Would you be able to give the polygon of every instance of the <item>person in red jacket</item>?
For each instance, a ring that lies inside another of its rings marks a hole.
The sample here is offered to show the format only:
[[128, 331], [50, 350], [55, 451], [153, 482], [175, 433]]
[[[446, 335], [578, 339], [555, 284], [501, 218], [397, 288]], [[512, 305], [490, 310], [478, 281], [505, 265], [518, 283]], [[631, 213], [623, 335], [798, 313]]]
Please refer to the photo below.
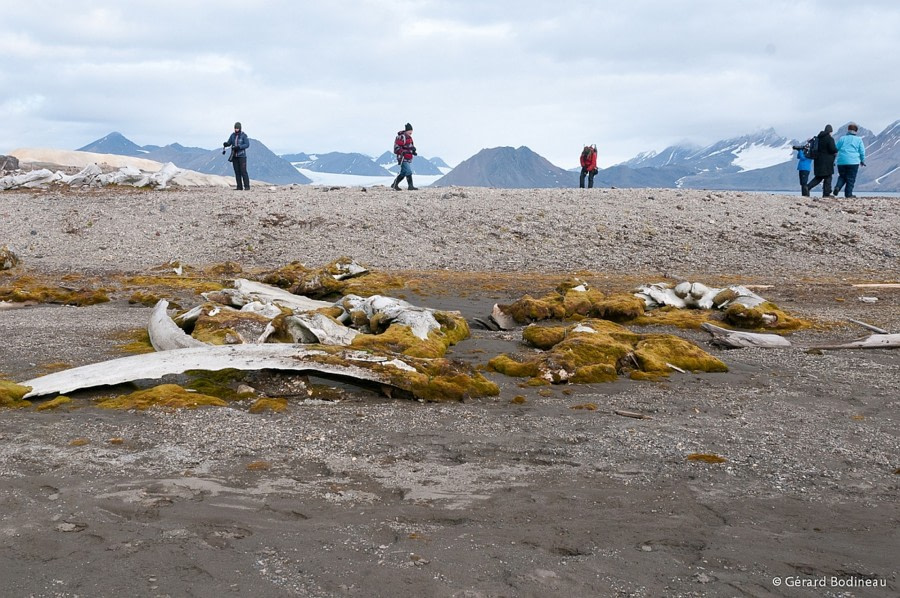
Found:
[[594, 177], [598, 172], [597, 163], [597, 152], [596, 145], [585, 146], [580, 158], [581, 167], [580, 180], [580, 188], [584, 188], [586, 174], [588, 177], [588, 188], [592, 188]]
[[394, 148], [394, 152], [397, 157], [398, 163], [400, 167], [400, 172], [391, 186], [392, 190], [399, 191], [399, 183], [405, 176], [408, 186], [408, 190], [418, 190], [413, 184], [412, 177], [413, 173], [411, 165], [413, 157], [417, 155], [417, 151], [412, 138], [413, 128], [410, 123], [406, 123], [404, 130], [398, 131], [395, 141]]

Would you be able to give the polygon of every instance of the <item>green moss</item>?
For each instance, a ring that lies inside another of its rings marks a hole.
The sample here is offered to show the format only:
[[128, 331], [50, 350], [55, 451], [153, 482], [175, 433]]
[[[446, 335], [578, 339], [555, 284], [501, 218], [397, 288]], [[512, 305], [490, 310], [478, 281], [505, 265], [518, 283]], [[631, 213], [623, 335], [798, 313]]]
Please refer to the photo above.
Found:
[[669, 335], [642, 335], [634, 333], [616, 323], [605, 320], [590, 319], [565, 328], [529, 326], [523, 330], [523, 340], [545, 350], [518, 361], [504, 354], [489, 360], [488, 366], [495, 371], [517, 377], [531, 376], [531, 380], [558, 383], [590, 383], [613, 381], [619, 374], [639, 370], [633, 378], [654, 379], [667, 375], [670, 369], [668, 363], [685, 370], [714, 372], [727, 371], [726, 365], [688, 341]]
[[33, 389], [28, 386], [23, 386], [10, 381], [0, 380], [0, 408], [11, 408], [16, 409], [30, 406], [31, 402], [24, 400], [24, 396]]
[[375, 271], [377, 272], [370, 272], [364, 275], [345, 280], [343, 291], [344, 294], [354, 294], [364, 297], [368, 297], [374, 295], [389, 295], [392, 290], [403, 288], [406, 286], [406, 281], [402, 276]]
[[120, 333], [115, 336], [115, 340], [119, 341], [118, 348], [123, 352], [131, 354], [139, 354], [150, 353], [155, 351], [150, 340], [149, 333], [146, 328], [142, 328]]
[[191, 335], [196, 339], [213, 345], [236, 344], [247, 342], [254, 342], [262, 333], [270, 322], [269, 318], [257, 313], [226, 309], [217, 309], [215, 315], [210, 315], [211, 309], [204, 311], [196, 320]]
[[517, 323], [528, 323], [536, 321], [540, 321], [553, 318], [560, 319], [564, 317], [565, 311], [561, 296], [557, 294], [549, 299], [535, 299], [529, 295], [526, 295], [514, 303], [509, 305], [499, 305], [500, 309], [514, 319]]
[[589, 314], [591, 317], [607, 319], [616, 322], [628, 322], [642, 316], [645, 312], [646, 307], [643, 300], [631, 294], [619, 293], [600, 299], [593, 303], [592, 308]]
[[184, 373], [189, 376], [189, 380], [184, 386], [189, 389], [207, 395], [230, 401], [254, 397], [253, 393], [240, 393], [236, 391], [237, 384], [245, 379], [248, 373], [244, 371], [232, 368], [215, 371], [199, 370], [190, 370]]
[[644, 372], [668, 372], [672, 369], [666, 364], [671, 364], [679, 368], [690, 371], [717, 372], [727, 372], [728, 368], [724, 363], [704, 351], [689, 341], [670, 335], [648, 335], [635, 346], [634, 355]]
[[442, 357], [445, 353], [448, 345], [445, 337], [436, 332], [431, 332], [427, 339], [423, 340], [413, 334], [408, 326], [400, 324], [392, 324], [382, 334], [358, 334], [350, 344], [351, 348], [367, 350], [378, 353], [397, 353], [413, 357], [430, 358]]
[[578, 291], [570, 289], [566, 291], [562, 299], [564, 311], [564, 317], [570, 318], [576, 315], [586, 317], [593, 314], [594, 306], [605, 299], [605, 295], [601, 292], [596, 290]]
[[162, 384], [149, 389], [138, 391], [122, 396], [102, 400], [97, 403], [98, 407], [107, 409], [144, 410], [154, 407], [162, 407], [172, 409], [192, 409], [202, 406], [227, 406], [226, 401], [216, 397], [189, 391], [182, 387], [174, 384]]
[[570, 382], [575, 383], [584, 384], [610, 382], [616, 380], [618, 375], [615, 367], [608, 364], [598, 364], [594, 365], [588, 365], [578, 368], [570, 379]]
[[449, 346], [454, 345], [470, 336], [470, 329], [466, 320], [461, 314], [455, 312], [435, 311], [433, 315], [441, 327], [441, 332], [445, 337]]
[[148, 291], [140, 290], [141, 291], [136, 291], [129, 297], [128, 302], [130, 304], [138, 304], [153, 307], [160, 299], [164, 298], [162, 295]]
[[8, 281], [8, 285], [0, 286], [0, 301], [21, 302], [30, 302], [84, 306], [102, 303], [109, 301], [108, 291], [102, 288], [96, 289], [83, 286], [75, 289], [73, 285], [55, 285], [48, 281], [28, 275], [23, 275]]
[[567, 331], [566, 327], [558, 327], [540, 326], [532, 324], [523, 329], [522, 336], [524, 341], [539, 349], [549, 349], [560, 342], [565, 338]]
[[513, 377], [533, 377], [538, 375], [538, 363], [534, 361], [523, 362], [517, 361], [502, 353], [488, 361], [488, 367], [493, 371]]
[[650, 311], [634, 319], [631, 324], [642, 326], [652, 325], [663, 326], [671, 326], [683, 329], [699, 329], [704, 322], [713, 322], [721, 326], [722, 322], [718, 320], [719, 313], [711, 310], [691, 309], [681, 309], [668, 306]]
[[[461, 315], [450, 312], [435, 312], [435, 318], [441, 326], [440, 331], [431, 331], [424, 340], [414, 335], [409, 327], [402, 324], [392, 323], [382, 332], [378, 332], [389, 320], [377, 313], [367, 322], [367, 326], [376, 333], [372, 334], [358, 334], [351, 343], [350, 347], [382, 353], [386, 352], [397, 353], [413, 357], [426, 358], [442, 357], [450, 346], [468, 337], [470, 332], [467, 322]], [[355, 311], [350, 314], [354, 323], [362, 321], [364, 315]]]
[[255, 414], [266, 412], [284, 412], [287, 408], [287, 400], [282, 398], [259, 398], [251, 406], [248, 411]]
[[69, 397], [61, 395], [51, 400], [46, 401], [38, 405], [35, 409], [37, 411], [53, 410], [65, 404], [71, 403], [72, 399]]
[[[745, 329], [763, 329], [771, 331], [789, 331], [809, 327], [810, 323], [801, 319], [790, 316], [776, 305], [770, 302], [765, 302], [751, 308], [738, 304], [732, 304], [725, 311], [725, 321], [737, 327]], [[770, 320], [773, 315], [775, 321], [767, 321], [767, 316]]]
[[295, 285], [312, 271], [299, 261], [292, 261], [291, 263], [266, 274], [262, 278], [262, 282], [272, 285], [287, 289]]
[[727, 462], [727, 459], [718, 455], [713, 454], [699, 453], [691, 453], [685, 458], [689, 461], [700, 462], [712, 464], [715, 464]]

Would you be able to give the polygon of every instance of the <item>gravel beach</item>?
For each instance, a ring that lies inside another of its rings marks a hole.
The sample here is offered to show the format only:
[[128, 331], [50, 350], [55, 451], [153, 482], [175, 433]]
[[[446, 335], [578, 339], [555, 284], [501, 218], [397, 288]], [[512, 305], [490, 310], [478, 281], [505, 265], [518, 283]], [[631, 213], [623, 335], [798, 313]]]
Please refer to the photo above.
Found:
[[[433, 188], [398, 193], [386, 188], [258, 187], [244, 193], [221, 188], [30, 190], [0, 192], [0, 243], [14, 251], [22, 263], [0, 276], [0, 286], [23, 271], [59, 279], [139, 274], [173, 261], [200, 268], [233, 260], [248, 271], [278, 268], [296, 259], [315, 268], [343, 256], [417, 282], [399, 291], [411, 303], [459, 311], [471, 322], [490, 313], [491, 304], [544, 293], [567, 276], [577, 275], [603, 291], [628, 291], [643, 282], [691, 280], [713, 285], [744, 284], [815, 326], [790, 335], [793, 348], [717, 350], [700, 330], [659, 329], [693, 341], [729, 365], [727, 374], [675, 374], [662, 381], [619, 380], [609, 383], [523, 387], [520, 380], [486, 372], [501, 388], [500, 396], [457, 403], [418, 403], [336, 385], [336, 401], [292, 400], [284, 413], [250, 413], [245, 405], [191, 410], [108, 411], [91, 406], [92, 390], [61, 410], [0, 410], [0, 558], [4, 595], [15, 596], [555, 596], [890, 596], [900, 594], [900, 501], [900, 349], [811, 351], [803, 347], [869, 335], [849, 318], [900, 333], [900, 221], [897, 198], [824, 199], [772, 194], [664, 189], [538, 189]], [[0, 310], [0, 377], [20, 381], [57, 369], [119, 357], [118, 335], [146, 326], [150, 310], [114, 293], [110, 302], [84, 308], [42, 304]], [[522, 351], [521, 331], [493, 332], [472, 327], [472, 337], [454, 346], [448, 356], [478, 366], [501, 352]], [[720, 463], [687, 459], [692, 454], [721, 456]]]

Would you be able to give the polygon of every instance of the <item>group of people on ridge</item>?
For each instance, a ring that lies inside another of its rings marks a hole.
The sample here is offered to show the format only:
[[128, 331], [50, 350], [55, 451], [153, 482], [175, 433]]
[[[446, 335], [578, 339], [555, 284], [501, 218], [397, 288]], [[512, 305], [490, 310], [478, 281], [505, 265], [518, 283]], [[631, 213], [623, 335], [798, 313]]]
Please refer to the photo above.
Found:
[[[844, 188], [845, 198], [854, 198], [853, 191], [860, 165], [865, 166], [865, 146], [858, 134], [858, 124], [849, 123], [847, 133], [835, 142], [832, 136], [833, 128], [829, 123], [815, 138], [815, 142], [811, 139], [807, 146], [792, 146], [797, 152], [799, 178], [802, 196], [810, 196], [810, 190], [823, 182], [823, 198], [834, 197]], [[835, 163], [837, 164], [838, 178], [833, 190], [832, 185]], [[814, 178], [809, 180], [811, 165]], [[815, 147], [815, 151], [809, 151], [811, 146]]]
[[[231, 154], [228, 159], [233, 165], [236, 182], [236, 190], [250, 190], [250, 182], [247, 167], [247, 158], [246, 151], [250, 144], [247, 134], [243, 132], [241, 122], [235, 122], [233, 132], [223, 144], [223, 148], [232, 148]], [[405, 177], [408, 190], [418, 190], [413, 183], [412, 161], [417, 152], [412, 136], [413, 128], [410, 123], [406, 123], [404, 129], [398, 132], [394, 144], [394, 150], [400, 169], [399, 174], [390, 187], [396, 191], [400, 190], [399, 184]], [[223, 149], [223, 155], [227, 149]]]
[[[810, 190], [823, 183], [823, 197], [835, 197], [843, 188], [846, 198], [855, 198], [852, 193], [860, 166], [865, 166], [865, 148], [855, 123], [849, 123], [847, 133], [836, 142], [832, 137], [833, 127], [829, 124], [812, 140], [805, 146], [792, 146], [797, 152], [799, 178], [802, 196], [810, 196]], [[400, 167], [399, 173], [391, 185], [391, 190], [400, 191], [399, 183], [405, 178], [408, 190], [418, 190], [413, 183], [412, 161], [417, 152], [412, 136], [413, 128], [410, 123], [406, 123], [403, 130], [398, 131], [394, 144], [394, 153]], [[233, 148], [229, 160], [233, 165], [236, 182], [236, 190], [250, 190], [246, 151], [250, 144], [247, 134], [243, 132], [241, 122], [235, 122], [234, 131], [223, 144], [223, 148]], [[580, 188], [585, 188], [585, 178], [589, 189], [593, 187], [594, 177], [598, 173], [596, 145], [585, 145], [580, 157], [581, 169], [579, 183]], [[831, 184], [836, 162], [838, 173], [838, 178], [833, 190]], [[810, 171], [815, 175], [813, 179], [809, 180]]]

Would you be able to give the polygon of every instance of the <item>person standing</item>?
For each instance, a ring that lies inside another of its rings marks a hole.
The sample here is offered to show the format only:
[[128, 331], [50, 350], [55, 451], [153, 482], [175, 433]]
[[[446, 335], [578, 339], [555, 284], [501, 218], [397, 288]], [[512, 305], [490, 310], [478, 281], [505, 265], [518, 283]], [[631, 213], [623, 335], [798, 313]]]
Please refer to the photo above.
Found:
[[845, 191], [845, 198], [856, 198], [852, 194], [860, 165], [865, 166], [865, 149], [863, 141], [858, 135], [858, 126], [851, 122], [848, 126], [848, 133], [840, 138], [836, 143], [837, 155], [836, 159], [838, 174], [838, 178], [834, 190], [834, 195], [837, 196], [842, 187]]
[[832, 179], [834, 171], [834, 165], [837, 152], [835, 142], [831, 135], [833, 129], [831, 125], [827, 124], [824, 129], [817, 136], [817, 149], [814, 158], [813, 172], [815, 176], [810, 182], [808, 187], [810, 190], [817, 186], [820, 182], [823, 182], [823, 198], [832, 197]]
[[586, 174], [588, 178], [588, 188], [592, 188], [594, 177], [598, 172], [597, 165], [597, 152], [596, 145], [585, 145], [580, 158], [581, 169], [580, 180], [580, 188], [584, 188]]
[[232, 162], [236, 181], [236, 190], [250, 190], [250, 184], [247, 166], [247, 160], [246, 151], [250, 144], [247, 134], [242, 131], [242, 126], [240, 122], [235, 122], [234, 127], [234, 131], [223, 144], [224, 148], [232, 147], [232, 153], [228, 160]]
[[414, 186], [412, 177], [413, 173], [411, 164], [414, 156], [418, 155], [412, 136], [413, 128], [410, 123], [406, 123], [404, 129], [398, 132], [394, 144], [394, 152], [397, 157], [398, 163], [400, 167], [400, 172], [390, 187], [396, 191], [400, 191], [399, 184], [405, 177], [408, 185], [407, 190], [419, 190]]
[[803, 147], [794, 147], [797, 151], [797, 160], [798, 158], [797, 168], [802, 196], [810, 196], [808, 182], [813, 160], [805, 155]]

